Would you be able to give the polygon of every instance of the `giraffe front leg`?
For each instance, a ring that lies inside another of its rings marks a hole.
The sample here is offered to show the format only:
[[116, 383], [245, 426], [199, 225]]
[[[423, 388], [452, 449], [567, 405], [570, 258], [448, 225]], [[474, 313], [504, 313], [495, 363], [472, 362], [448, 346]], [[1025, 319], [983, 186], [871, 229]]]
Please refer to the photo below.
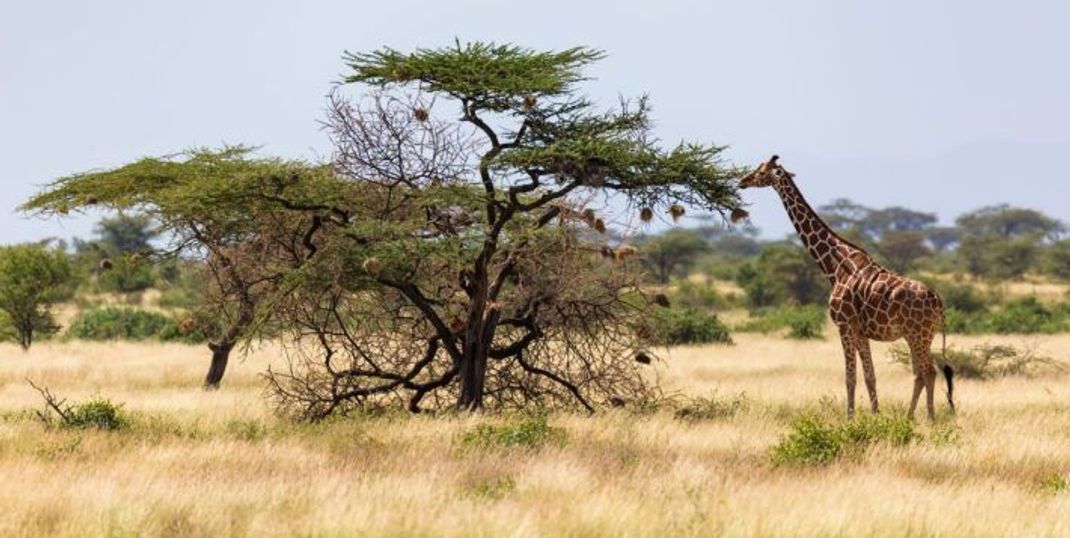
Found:
[[845, 361], [845, 378], [847, 398], [847, 413], [848, 417], [853, 417], [855, 409], [856, 369], [855, 350], [855, 339], [849, 328], [845, 327], [840, 328], [841, 343], [844, 351]]
[[871, 404], [871, 409], [873, 413], [879, 413], [879, 404], [876, 385], [875, 373], [871, 355], [870, 344], [869, 339], [860, 337], [856, 339], [859, 356], [863, 368], [864, 378]]

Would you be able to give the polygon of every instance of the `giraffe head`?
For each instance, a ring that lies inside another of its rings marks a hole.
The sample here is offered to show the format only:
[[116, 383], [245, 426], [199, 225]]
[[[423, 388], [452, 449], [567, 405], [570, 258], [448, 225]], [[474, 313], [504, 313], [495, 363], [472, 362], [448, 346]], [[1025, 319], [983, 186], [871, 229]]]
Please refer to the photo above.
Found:
[[779, 156], [773, 155], [767, 162], [763, 163], [757, 168], [742, 178], [739, 184], [740, 188], [752, 188], [773, 186], [783, 179], [792, 177], [793, 175], [777, 163]]

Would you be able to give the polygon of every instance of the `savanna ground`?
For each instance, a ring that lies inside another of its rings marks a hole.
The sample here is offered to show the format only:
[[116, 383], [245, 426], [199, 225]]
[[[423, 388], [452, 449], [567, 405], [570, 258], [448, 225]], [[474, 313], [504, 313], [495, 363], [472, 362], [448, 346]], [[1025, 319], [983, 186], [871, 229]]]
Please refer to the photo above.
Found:
[[[825, 465], [776, 465], [769, 454], [798, 416], [810, 413], [840, 422], [843, 403], [843, 361], [837, 338], [804, 342], [740, 333], [734, 346], [674, 348], [657, 370], [669, 390], [691, 397], [716, 395], [720, 410], [695, 420], [678, 419], [671, 410], [548, 416], [546, 429], [494, 430], [485, 425], [527, 424], [516, 417], [457, 417], [365, 416], [309, 425], [276, 418], [264, 397], [260, 374], [278, 354], [269, 346], [232, 365], [221, 391], [206, 394], [198, 388], [207, 361], [203, 348], [178, 345], [119, 343], [41, 343], [26, 355], [7, 344], [0, 352], [0, 536], [166, 535], [170, 536], [273, 535], [469, 536], [862, 535], [1049, 536], [1070, 534], [1070, 375], [959, 382], [957, 418], [948, 418], [941, 387], [938, 425], [917, 424], [917, 437], [905, 445], [882, 443]], [[43, 400], [23, 379], [29, 378], [72, 400], [99, 395], [121, 403], [132, 418], [129, 429], [114, 432], [47, 427], [34, 417]], [[884, 414], [903, 415], [912, 384], [908, 370], [888, 361], [887, 345], [874, 348]], [[1060, 360], [1070, 354], [1070, 335], [1035, 337], [951, 337], [959, 348], [990, 341], [1033, 346]], [[867, 408], [864, 386], [859, 382], [860, 408]]]

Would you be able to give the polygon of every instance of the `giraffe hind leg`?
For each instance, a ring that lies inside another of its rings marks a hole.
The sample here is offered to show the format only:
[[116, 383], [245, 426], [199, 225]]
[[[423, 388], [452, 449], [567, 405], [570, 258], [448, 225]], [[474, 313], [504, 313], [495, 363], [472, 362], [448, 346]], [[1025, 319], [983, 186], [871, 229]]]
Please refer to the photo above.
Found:
[[935, 420], [935, 414], [933, 398], [936, 372], [931, 360], [930, 354], [931, 336], [927, 338], [920, 335], [908, 339], [908, 343], [911, 353], [913, 371], [915, 378], [910, 410], [910, 419], [914, 419], [916, 408], [922, 389], [926, 390], [926, 402], [927, 414], [930, 420]]

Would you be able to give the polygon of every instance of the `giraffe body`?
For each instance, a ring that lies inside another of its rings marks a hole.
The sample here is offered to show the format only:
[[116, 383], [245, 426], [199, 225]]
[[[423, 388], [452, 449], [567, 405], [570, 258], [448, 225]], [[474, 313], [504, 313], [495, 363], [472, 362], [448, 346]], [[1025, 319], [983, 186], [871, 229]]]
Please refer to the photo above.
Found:
[[[857, 361], [861, 362], [872, 411], [880, 412], [869, 340], [890, 341], [904, 338], [910, 349], [915, 380], [909, 415], [914, 416], [920, 393], [925, 389], [927, 410], [930, 420], [935, 418], [933, 396], [936, 374], [930, 351], [931, 344], [944, 319], [944, 307], [939, 295], [920, 282], [896, 274], [879, 265], [861, 248], [840, 237], [811, 208], [795, 184], [791, 173], [778, 164], [776, 155], [740, 181], [742, 188], [771, 186], [777, 191], [805, 248], [820, 266], [832, 286], [829, 301], [829, 315], [839, 330], [844, 353], [848, 416], [854, 413]], [[945, 366], [949, 405], [954, 409], [952, 397], [952, 370]]]

